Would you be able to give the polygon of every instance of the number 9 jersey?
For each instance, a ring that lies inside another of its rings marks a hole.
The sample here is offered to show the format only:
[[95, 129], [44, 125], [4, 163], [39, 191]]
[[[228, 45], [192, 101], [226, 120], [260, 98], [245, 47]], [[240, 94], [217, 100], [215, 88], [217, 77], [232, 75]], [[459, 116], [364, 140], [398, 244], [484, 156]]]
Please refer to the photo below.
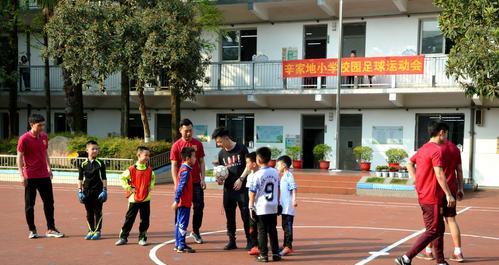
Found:
[[279, 175], [278, 171], [274, 168], [268, 167], [263, 167], [254, 173], [253, 181], [250, 186], [250, 191], [256, 194], [255, 198], [255, 202], [256, 214], [258, 215], [277, 214], [278, 210], [279, 194], [279, 186], [280, 182]]

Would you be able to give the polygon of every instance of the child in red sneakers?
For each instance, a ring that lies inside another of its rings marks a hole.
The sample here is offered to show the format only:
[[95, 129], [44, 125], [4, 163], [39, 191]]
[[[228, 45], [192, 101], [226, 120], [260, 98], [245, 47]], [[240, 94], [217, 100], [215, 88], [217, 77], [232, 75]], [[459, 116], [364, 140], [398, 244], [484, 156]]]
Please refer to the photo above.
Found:
[[[254, 180], [254, 173], [258, 170], [258, 166], [256, 162], [256, 152], [251, 152], [245, 156], [246, 162], [246, 168], [244, 173], [242, 177], [247, 174], [247, 179], [246, 186], [248, 189], [248, 196], [249, 194], [249, 189], [251, 185]], [[249, 255], [259, 255], [258, 244], [258, 235], [257, 220], [249, 219], [250, 226], [249, 230], [252, 246], [252, 247], [248, 252]], [[256, 216], [256, 213], [253, 214]]]
[[296, 189], [297, 187], [293, 175], [289, 169], [291, 165], [291, 159], [288, 155], [279, 157], [276, 165], [279, 172], [281, 176], [280, 183], [280, 205], [282, 208], [282, 228], [284, 232], [284, 242], [282, 251], [280, 251], [280, 255], [283, 256], [293, 253], [292, 243], [293, 239], [293, 224], [295, 212], [295, 207], [297, 207], [296, 196], [297, 194]]

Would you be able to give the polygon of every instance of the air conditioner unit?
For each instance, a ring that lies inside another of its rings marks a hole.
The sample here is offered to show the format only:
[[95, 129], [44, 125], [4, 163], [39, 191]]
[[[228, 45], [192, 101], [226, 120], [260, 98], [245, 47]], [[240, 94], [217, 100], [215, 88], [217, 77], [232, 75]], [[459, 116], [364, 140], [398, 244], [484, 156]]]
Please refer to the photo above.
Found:
[[475, 123], [476, 125], [482, 127], [480, 126], [484, 126], [484, 111], [482, 109], [478, 109], [476, 110], [475, 111]]

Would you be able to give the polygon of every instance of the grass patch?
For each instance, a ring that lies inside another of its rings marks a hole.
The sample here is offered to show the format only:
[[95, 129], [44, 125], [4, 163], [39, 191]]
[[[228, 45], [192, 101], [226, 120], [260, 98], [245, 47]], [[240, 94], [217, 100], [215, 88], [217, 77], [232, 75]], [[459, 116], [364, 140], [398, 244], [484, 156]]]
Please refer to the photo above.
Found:
[[213, 169], [208, 169], [207, 171], [206, 169], [205, 176], [208, 177], [213, 177]]
[[385, 179], [384, 178], [376, 177], [369, 177], [366, 182], [367, 183], [384, 183]]
[[405, 179], [392, 179], [390, 183], [390, 184], [403, 185], [407, 184], [407, 181], [409, 180]]

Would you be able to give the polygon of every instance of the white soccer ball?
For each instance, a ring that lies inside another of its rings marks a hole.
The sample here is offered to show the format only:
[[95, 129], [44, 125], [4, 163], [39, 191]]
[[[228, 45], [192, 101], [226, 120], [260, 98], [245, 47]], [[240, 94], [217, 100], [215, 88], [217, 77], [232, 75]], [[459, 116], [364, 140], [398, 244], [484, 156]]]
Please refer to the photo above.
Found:
[[224, 166], [220, 165], [215, 167], [214, 166], [213, 172], [217, 182], [218, 183], [220, 184], [223, 183], [228, 176], [229, 173], [227, 168]]

